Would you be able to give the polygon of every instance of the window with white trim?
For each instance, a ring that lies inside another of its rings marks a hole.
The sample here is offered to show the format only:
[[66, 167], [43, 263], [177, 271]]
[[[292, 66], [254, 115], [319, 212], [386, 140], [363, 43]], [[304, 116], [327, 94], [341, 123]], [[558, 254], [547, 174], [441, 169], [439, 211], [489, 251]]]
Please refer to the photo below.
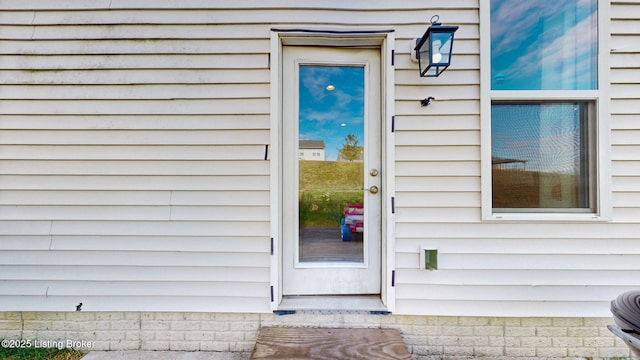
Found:
[[493, 101], [491, 106], [492, 168], [492, 204], [494, 212], [528, 211], [532, 212], [551, 211], [582, 211], [595, 212], [594, 181], [593, 170], [595, 165], [592, 160], [594, 137], [592, 102], [544, 101]]
[[484, 31], [483, 49], [488, 49], [490, 54], [483, 56], [483, 94], [491, 94], [483, 107], [483, 210], [484, 218], [502, 219], [504, 215], [585, 214], [599, 216], [602, 210], [602, 185], [604, 158], [600, 152], [603, 145], [604, 113], [600, 71], [603, 67], [599, 55], [601, 51], [599, 28], [599, 0], [544, 0], [533, 2], [517, 2], [506, 0], [490, 0], [488, 9], [483, 10], [484, 19], [489, 21], [489, 31]]

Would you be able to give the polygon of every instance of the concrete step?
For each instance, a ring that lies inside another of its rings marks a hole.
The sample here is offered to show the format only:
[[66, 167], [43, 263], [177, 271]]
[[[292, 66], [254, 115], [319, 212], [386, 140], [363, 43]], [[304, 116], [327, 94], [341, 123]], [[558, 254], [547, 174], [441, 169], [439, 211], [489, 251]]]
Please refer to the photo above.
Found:
[[395, 329], [327, 328], [289, 328], [265, 327], [260, 330], [251, 359], [255, 360], [270, 359], [344, 359], [355, 360], [360, 359], [364, 360], [379, 359], [412, 359], [399, 331]]

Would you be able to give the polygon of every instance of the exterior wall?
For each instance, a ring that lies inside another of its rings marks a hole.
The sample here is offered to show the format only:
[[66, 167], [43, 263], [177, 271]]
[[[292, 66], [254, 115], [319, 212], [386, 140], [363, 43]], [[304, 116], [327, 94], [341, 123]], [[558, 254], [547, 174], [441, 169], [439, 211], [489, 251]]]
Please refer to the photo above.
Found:
[[[483, 221], [481, 185], [481, 126], [477, 99], [488, 94], [480, 94], [478, 52], [480, 48], [478, 34], [462, 36], [464, 44], [455, 43], [452, 67], [436, 80], [404, 77], [401, 69], [395, 71], [399, 76], [396, 126], [397, 220], [397, 312], [413, 314], [512, 316], [609, 316], [609, 302], [618, 294], [640, 287], [640, 250], [638, 204], [638, 177], [637, 124], [629, 121], [639, 113], [636, 88], [638, 83], [637, 65], [631, 59], [639, 51], [637, 25], [640, 13], [638, 2], [612, 2], [611, 7], [611, 48], [615, 49], [611, 55], [611, 117], [598, 119], [610, 125], [612, 179], [600, 178], [603, 183], [612, 182], [612, 188], [603, 187], [604, 192], [613, 191], [613, 209], [611, 221]], [[420, 246], [439, 249], [439, 271], [419, 271], [417, 252]], [[468, 24], [447, 13], [445, 23], [462, 24], [461, 30], [478, 30], [475, 19]], [[413, 104], [418, 97], [434, 96], [437, 100], [431, 106], [420, 109]], [[607, 152], [610, 144], [602, 143], [602, 150]], [[607, 1], [600, 1], [600, 8], [607, 8]], [[605, 22], [600, 29], [610, 28]]]
[[[269, 143], [269, 74], [270, 28], [295, 23], [304, 26], [382, 26], [395, 28], [396, 255], [396, 313], [418, 315], [608, 317], [608, 302], [619, 293], [640, 286], [640, 186], [638, 132], [638, 68], [640, 7], [637, 2], [617, 1], [612, 4], [611, 107], [613, 218], [610, 223], [489, 223], [481, 221], [480, 148], [479, 2], [475, 0], [439, 1], [405, 1], [394, 5], [363, 1], [324, 5], [309, 1], [298, 2], [295, 9], [286, 9], [283, 2], [165, 1], [160, 4], [141, 1], [6, 1], [0, 5], [0, 113], [0, 302], [4, 311], [71, 311], [81, 301], [87, 311], [161, 311], [270, 312], [270, 264], [269, 163], [264, 151]], [[445, 23], [459, 24], [452, 67], [439, 78], [419, 78], [409, 55], [410, 41], [424, 32], [427, 20], [436, 12]], [[440, 271], [419, 271], [420, 245], [438, 247]], [[430, 95], [437, 99], [432, 106], [421, 108], [418, 100]]]
[[5, 310], [71, 310], [82, 301], [85, 310], [269, 311], [269, 162], [264, 159], [269, 137], [269, 25], [246, 24], [242, 10], [230, 10], [232, 2], [215, 2], [219, 9], [199, 10], [206, 2], [194, 2], [181, 9], [182, 1], [165, 1], [163, 5], [140, 2], [70, 1], [44, 2], [2, 1], [1, 25], [1, 101], [0, 222], [0, 303]]
[[520, 357], [563, 358], [599, 358], [629, 356], [629, 351], [622, 341], [610, 334], [606, 327], [610, 320], [598, 318], [516, 318], [470, 317], [403, 316], [395, 315], [387, 316], [363, 314], [332, 314], [300, 313], [293, 315], [278, 316], [271, 314], [209, 313], [123, 312], [100, 313], [84, 312], [9, 312], [0, 314], [0, 338], [13, 339], [32, 339], [40, 341], [85, 341], [84, 345], [78, 344], [81, 350], [138, 350], [217, 351], [252, 352], [259, 329], [263, 326], [298, 326], [392, 328], [400, 330], [410, 352], [416, 356], [436, 359], [473, 356], [511, 359]]

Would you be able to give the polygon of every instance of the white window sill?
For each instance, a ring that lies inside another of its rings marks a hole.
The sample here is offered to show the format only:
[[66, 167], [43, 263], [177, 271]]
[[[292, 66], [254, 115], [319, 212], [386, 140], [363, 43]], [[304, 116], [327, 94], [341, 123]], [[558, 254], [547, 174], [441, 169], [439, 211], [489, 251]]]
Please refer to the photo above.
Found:
[[483, 218], [484, 221], [505, 222], [607, 222], [611, 221], [610, 217], [591, 213], [577, 213], [573, 214], [569, 213], [494, 213]]

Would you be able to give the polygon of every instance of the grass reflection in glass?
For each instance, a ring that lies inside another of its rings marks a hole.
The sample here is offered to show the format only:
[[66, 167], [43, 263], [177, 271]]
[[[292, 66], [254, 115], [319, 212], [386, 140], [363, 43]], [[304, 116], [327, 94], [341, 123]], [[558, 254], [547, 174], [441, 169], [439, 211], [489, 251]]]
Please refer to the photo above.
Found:
[[309, 161], [299, 160], [299, 214], [300, 226], [339, 226], [341, 219], [344, 215], [344, 208], [347, 203], [362, 203], [364, 198], [363, 189], [364, 168], [362, 162], [330, 161]]

